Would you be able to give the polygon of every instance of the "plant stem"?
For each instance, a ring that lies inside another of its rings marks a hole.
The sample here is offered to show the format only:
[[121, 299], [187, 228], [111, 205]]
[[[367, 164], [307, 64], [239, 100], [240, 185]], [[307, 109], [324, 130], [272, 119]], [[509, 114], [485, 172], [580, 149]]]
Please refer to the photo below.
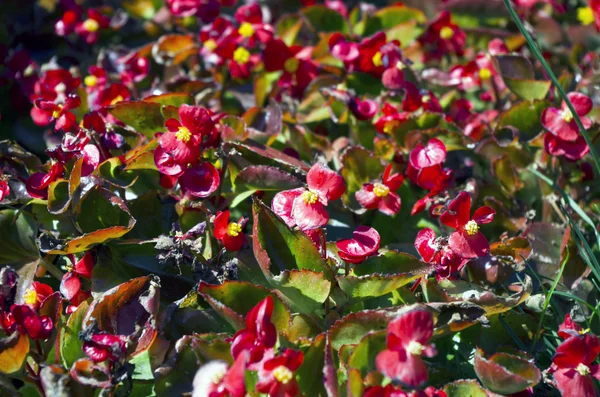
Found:
[[577, 125], [589, 148], [599, 175], [600, 173], [600, 159], [591, 139], [573, 105], [569, 99], [554, 73], [546, 61], [537, 44], [526, 29], [523, 23], [512, 6], [509, 0], [503, 0], [512, 18], [525, 38], [530, 49], [540, 62], [564, 101], [572, 114]]

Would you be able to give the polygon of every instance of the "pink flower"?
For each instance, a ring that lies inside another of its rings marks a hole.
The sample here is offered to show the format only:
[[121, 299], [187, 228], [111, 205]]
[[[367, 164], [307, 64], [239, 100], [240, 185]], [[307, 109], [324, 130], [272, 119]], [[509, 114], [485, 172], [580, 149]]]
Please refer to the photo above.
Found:
[[404, 180], [403, 174], [391, 174], [392, 168], [391, 164], [386, 167], [381, 181], [375, 181], [364, 184], [362, 188], [355, 193], [356, 200], [366, 209], [376, 209], [385, 214], [391, 216], [400, 211], [401, 203], [400, 197], [395, 193], [401, 186]]
[[369, 256], [374, 254], [378, 251], [380, 244], [380, 235], [375, 229], [367, 226], [360, 226], [355, 229], [352, 239], [346, 239], [335, 242], [341, 259], [349, 263], [357, 264], [362, 262]]
[[81, 102], [79, 97], [75, 95], [70, 95], [65, 98], [63, 103], [56, 103], [53, 101], [47, 101], [40, 98], [35, 101], [34, 104], [37, 108], [49, 114], [49, 121], [56, 121], [54, 129], [56, 131], [63, 130], [69, 132], [75, 127], [77, 123], [76, 116], [71, 112], [69, 110], [79, 107]]
[[204, 163], [187, 168], [179, 178], [179, 183], [182, 189], [193, 196], [203, 198], [207, 197], [216, 191], [220, 183], [220, 173], [209, 161], [202, 162]]
[[360, 55], [357, 43], [347, 41], [344, 36], [340, 33], [337, 32], [332, 34], [328, 42], [328, 44], [331, 55], [345, 63], [350, 63], [357, 59]]
[[369, 99], [361, 100], [357, 98], [352, 98], [349, 107], [353, 115], [359, 120], [363, 120], [363, 121], [372, 119], [379, 110], [379, 106], [377, 102], [373, 100]]
[[110, 22], [109, 18], [101, 14], [98, 10], [94, 9], [89, 9], [87, 19], [79, 23], [75, 27], [75, 32], [81, 37], [82, 37], [87, 44], [93, 44], [98, 40], [100, 31], [109, 27], [110, 26]]
[[10, 193], [10, 187], [8, 183], [8, 178], [4, 177], [5, 176], [0, 176], [0, 202], [4, 200]]
[[431, 263], [435, 266], [437, 273], [436, 278], [448, 278], [460, 270], [466, 261], [460, 256], [453, 252], [445, 239], [438, 239], [434, 231], [428, 227], [420, 231], [416, 236], [414, 245], [417, 250], [425, 262]]
[[426, 365], [420, 356], [433, 357], [437, 353], [434, 345], [428, 343], [433, 333], [433, 319], [431, 313], [422, 309], [417, 309], [401, 315], [388, 324], [387, 349], [378, 354], [376, 360], [377, 367], [380, 372], [392, 379], [413, 387], [419, 386], [427, 381], [428, 373]]
[[463, 258], [473, 258], [485, 255], [489, 252], [489, 244], [486, 238], [479, 230], [479, 225], [490, 223], [493, 219], [495, 214], [495, 210], [488, 206], [482, 206], [475, 211], [471, 220], [471, 196], [466, 192], [461, 192], [457, 197], [448, 204], [447, 209], [440, 217], [440, 221], [444, 224], [456, 230], [449, 236], [449, 245], [452, 251]]
[[59, 162], [55, 162], [48, 173], [40, 172], [34, 173], [27, 179], [26, 184], [26, 188], [28, 193], [31, 197], [43, 199], [47, 199], [48, 195], [47, 191], [50, 184], [52, 182], [59, 178], [63, 173], [63, 165]]
[[[557, 156], [565, 155], [569, 160], [579, 160], [589, 152], [589, 148], [580, 132], [573, 115], [563, 100], [560, 110], [554, 107], [550, 107], [544, 110], [541, 116], [541, 121], [544, 128], [549, 132], [544, 135], [544, 145], [547, 152], [552, 155]], [[591, 127], [592, 121], [586, 116], [592, 109], [593, 105], [591, 99], [585, 95], [576, 92], [572, 92], [567, 95], [586, 130]]]
[[84, 335], [83, 351], [94, 363], [98, 363], [108, 360], [113, 361], [117, 361], [123, 358], [127, 355], [127, 337], [123, 335], [116, 335], [103, 333], [101, 334]]
[[318, 228], [323, 226], [329, 221], [329, 216], [325, 207], [330, 200], [337, 200], [342, 196], [346, 189], [343, 178], [325, 165], [320, 163], [315, 163], [308, 172], [307, 177], [307, 188], [298, 188], [277, 193], [273, 199], [271, 206], [274, 212], [282, 218], [286, 223], [290, 227], [298, 226], [299, 229], [304, 231]]

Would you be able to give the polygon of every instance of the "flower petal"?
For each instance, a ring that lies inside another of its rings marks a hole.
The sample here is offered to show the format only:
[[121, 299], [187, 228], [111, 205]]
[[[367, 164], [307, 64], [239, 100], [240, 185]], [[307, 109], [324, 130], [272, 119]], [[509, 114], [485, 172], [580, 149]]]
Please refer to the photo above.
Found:
[[416, 237], [414, 245], [417, 250], [425, 262], [430, 262], [433, 258], [436, 252], [434, 243], [436, 238], [436, 234], [433, 230], [429, 228], [420, 230]]
[[203, 162], [201, 165], [189, 168], [182, 174], [179, 180], [181, 187], [194, 196], [203, 198], [209, 196], [218, 188], [220, 181], [220, 175], [218, 170], [209, 162]]
[[463, 231], [458, 231], [451, 234], [448, 242], [450, 247], [454, 253], [463, 258], [474, 258], [487, 255], [489, 251], [489, 242], [483, 234], [479, 232], [471, 236]]
[[272, 200], [271, 207], [274, 213], [281, 217], [284, 222], [290, 227], [294, 227], [296, 224], [292, 215], [292, 211], [294, 200], [304, 192], [307, 190], [303, 188], [295, 188], [297, 189], [288, 190], [277, 193]]
[[496, 211], [492, 208], [488, 206], [482, 206], [475, 211], [472, 217], [473, 220], [478, 224], [487, 224], [493, 221]]
[[[592, 110], [593, 106], [592, 100], [587, 96], [583, 94], [576, 92], [572, 92], [566, 95], [572, 104], [575, 110], [579, 116], [584, 116], [588, 114]], [[567, 109], [566, 103], [563, 102], [562, 107], [563, 109]]]
[[455, 229], [460, 229], [470, 221], [471, 198], [469, 193], [463, 191], [454, 199], [448, 204], [447, 209], [440, 217], [440, 221], [444, 224]]
[[329, 200], [337, 200], [343, 195], [346, 190], [346, 186], [343, 177], [320, 162], [316, 162], [311, 168], [306, 176], [308, 187], [319, 195], [319, 199], [326, 205]]
[[329, 216], [325, 207], [320, 201], [310, 204], [306, 203], [303, 198], [299, 196], [294, 199], [292, 209], [292, 215], [294, 222], [298, 227], [299, 229], [304, 231], [321, 227], [326, 225], [329, 219]]

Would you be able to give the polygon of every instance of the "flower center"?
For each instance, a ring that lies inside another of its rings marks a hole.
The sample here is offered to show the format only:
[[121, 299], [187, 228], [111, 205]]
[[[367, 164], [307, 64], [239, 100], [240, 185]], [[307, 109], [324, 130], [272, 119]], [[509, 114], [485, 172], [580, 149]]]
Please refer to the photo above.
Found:
[[406, 351], [415, 356], [420, 356], [425, 348], [422, 344], [416, 341], [411, 341], [407, 347]]
[[176, 133], [176, 136], [177, 140], [182, 141], [186, 143], [191, 139], [191, 135], [192, 135], [189, 129], [181, 125]]
[[34, 305], [37, 301], [38, 295], [35, 289], [31, 288], [27, 290], [26, 291], [24, 295], [24, 300], [25, 304], [30, 305]]
[[124, 100], [123, 96], [119, 95], [113, 99], [110, 103], [110, 105], [114, 105], [120, 102], [124, 101]]
[[304, 192], [303, 192], [301, 196], [304, 202], [307, 204], [311, 205], [317, 202], [318, 198], [318, 196], [316, 193], [309, 190], [308, 190]]
[[383, 130], [384, 133], [389, 134], [393, 131], [400, 126], [401, 122], [398, 120], [392, 120], [385, 123]]
[[89, 87], [93, 87], [97, 85], [97, 77], [93, 75], [89, 75], [84, 78], [84, 84]]
[[246, 38], [252, 37], [254, 35], [255, 31], [251, 23], [245, 22], [240, 25], [240, 26], [238, 30], [238, 33], [242, 36]]
[[479, 71], [479, 75], [480, 79], [485, 80], [487, 80], [491, 78], [492, 76], [491, 70], [487, 68], [481, 68]]
[[227, 230], [227, 234], [230, 236], [235, 237], [239, 235], [241, 233], [242, 229], [241, 225], [238, 223], [232, 222], [228, 224]]
[[372, 63], [373, 61], [374, 66], [378, 67], [383, 66], [382, 56], [381, 52], [378, 51], [372, 58]]
[[95, 20], [90, 18], [83, 22], [83, 28], [87, 31], [91, 33], [97, 32], [100, 27], [99, 23]]
[[203, 47], [212, 52], [213, 51], [217, 48], [217, 44], [215, 40], [211, 39], [209, 39], [203, 43]]
[[580, 375], [585, 376], [589, 375], [591, 372], [589, 367], [582, 363], [579, 363], [575, 370], [580, 374]]
[[444, 26], [440, 31], [440, 36], [443, 40], [447, 40], [452, 39], [455, 33], [454, 31], [451, 27], [447, 26]]
[[65, 92], [67, 87], [66, 86], [65, 84], [61, 82], [62, 83], [57, 84], [54, 89], [56, 93], [63, 93]]
[[421, 99], [422, 102], [425, 103], [429, 103], [431, 99], [432, 98], [428, 95], [424, 95]]
[[385, 185], [380, 183], [376, 183], [374, 184], [373, 193], [378, 197], [386, 197], [389, 193], [390, 189]]
[[243, 47], [239, 47], [234, 51], [233, 60], [239, 64], [245, 64], [249, 61], [250, 57], [250, 54], [248, 50], [247, 50]]
[[290, 382], [293, 378], [293, 373], [286, 367], [282, 365], [277, 367], [272, 372], [274, 377], [279, 383], [286, 384]]
[[289, 73], [294, 73], [298, 70], [299, 66], [299, 62], [300, 63], [298, 59], [294, 57], [290, 57], [285, 61], [284, 66], [284, 70]]
[[63, 109], [63, 105], [58, 104], [56, 109], [52, 112], [52, 116], [54, 119], [58, 119], [60, 117], [62, 109]]
[[479, 227], [477, 223], [473, 220], [470, 220], [465, 226], [465, 231], [466, 231], [468, 235], [472, 236], [478, 233], [479, 229]]
[[396, 64], [396, 68], [399, 70], [403, 70], [406, 66], [402, 61], [397, 61]]
[[581, 7], [577, 9], [577, 18], [582, 24], [583, 25], [588, 25], [593, 23], [595, 19], [593, 11], [591, 7]]
[[227, 372], [227, 368], [223, 367], [217, 370], [216, 369], [212, 375], [211, 373], [210, 380], [213, 384], [219, 384], [225, 376]]
[[561, 111], [561, 116], [564, 121], [568, 123], [570, 123], [573, 119], [574, 117], [571, 111], [568, 108]]

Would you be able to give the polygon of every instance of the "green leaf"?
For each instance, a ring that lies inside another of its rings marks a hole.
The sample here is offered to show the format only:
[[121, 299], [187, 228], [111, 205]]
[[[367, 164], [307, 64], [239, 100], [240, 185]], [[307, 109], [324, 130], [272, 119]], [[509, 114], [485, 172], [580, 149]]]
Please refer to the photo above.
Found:
[[539, 133], [543, 131], [543, 127], [540, 120], [543, 110], [551, 105], [546, 101], [535, 101], [531, 102], [525, 101], [515, 105], [505, 112], [500, 116], [496, 130], [507, 127], [513, 127], [519, 134], [519, 141], [529, 141], [536, 137]]
[[314, 341], [307, 346], [301, 346], [301, 350], [304, 355], [304, 360], [302, 364], [296, 372], [297, 377], [300, 389], [303, 395], [308, 396], [323, 396], [325, 393], [323, 378], [323, 369], [325, 362], [325, 353], [326, 339], [325, 334], [319, 334]]
[[301, 11], [311, 25], [313, 29], [319, 32], [326, 33], [337, 32], [348, 33], [349, 31], [348, 24], [342, 15], [338, 12], [329, 8], [324, 5], [315, 5], [302, 9]]
[[541, 371], [532, 363], [533, 359], [529, 360], [522, 357], [506, 353], [497, 353], [486, 359], [481, 349], [477, 349], [475, 353], [474, 368], [477, 375], [484, 386], [493, 392], [507, 395], [520, 392], [539, 383], [541, 379]]
[[324, 273], [316, 272], [308, 270], [287, 270], [276, 276], [272, 277], [269, 281], [276, 289], [279, 294], [292, 309], [300, 313], [309, 314], [314, 314], [314, 311], [321, 309], [323, 304], [328, 297], [331, 289], [332, 283], [325, 277]]
[[82, 322], [89, 306], [89, 302], [85, 301], [78, 306], [76, 311], [71, 314], [61, 335], [60, 346], [60, 352], [63, 364], [66, 368], [70, 368], [76, 360], [85, 356], [82, 349], [83, 343], [79, 338], [79, 334], [82, 330]]
[[192, 96], [188, 93], [183, 93], [172, 92], [159, 95], [154, 95], [144, 98], [143, 102], [157, 103], [164, 106], [171, 106], [178, 107], [183, 104], [194, 105], [194, 100]]
[[551, 86], [551, 81], [546, 81], [534, 80], [534, 74], [533, 67], [528, 59], [519, 55], [497, 55], [494, 57], [497, 68], [507, 87], [515, 94], [524, 99], [529, 101], [540, 100], [545, 98]]
[[165, 121], [161, 111], [162, 107], [160, 103], [141, 101], [136, 102], [128, 101], [124, 101], [113, 105], [108, 109], [109, 113], [127, 125], [131, 127], [137, 132], [142, 134], [151, 139], [153, 138], [156, 132], [162, 132], [166, 130], [164, 126]]
[[370, 257], [359, 265], [354, 268], [354, 273], [358, 276], [366, 276], [374, 273], [395, 275], [393, 274], [420, 275], [425, 274], [433, 270], [431, 266], [427, 264], [410, 254], [393, 250], [380, 255]]
[[38, 249], [35, 243], [35, 239], [37, 235], [37, 226], [32, 216], [25, 212], [20, 212], [16, 210], [6, 209], [0, 211], [0, 265], [4, 266], [9, 265], [15, 267], [19, 267], [24, 264], [39, 258]]
[[382, 82], [381, 84], [381, 79], [378, 79], [367, 73], [359, 72], [353, 72], [347, 76], [346, 83], [349, 89], [354, 90], [358, 96], [369, 95], [378, 96], [384, 88]]
[[344, 178], [347, 188], [345, 193], [342, 198], [345, 205], [352, 210], [358, 212], [364, 212], [364, 210], [355, 197], [355, 193], [361, 189], [364, 184], [380, 178], [384, 170], [384, 168], [380, 160], [374, 156], [371, 152], [364, 148], [359, 146], [351, 146], [343, 153], [341, 162], [342, 166], [340, 173]]
[[387, 331], [381, 331], [365, 335], [354, 349], [349, 359], [348, 364], [350, 368], [358, 369], [363, 377], [369, 373], [377, 370], [375, 361], [378, 353], [385, 349], [386, 349], [386, 339]]
[[480, 386], [476, 380], [459, 380], [454, 382], [446, 384], [443, 389], [446, 393], [448, 397], [487, 397], [487, 394], [484, 389]]
[[58, 214], [62, 213], [66, 211], [68, 207], [70, 202], [69, 187], [69, 181], [62, 179], [60, 179], [52, 182], [51, 183], [48, 188], [48, 211], [53, 214]]
[[354, 32], [362, 36], [370, 36], [380, 31], [386, 31], [408, 22], [424, 23], [426, 20], [425, 14], [420, 10], [400, 5], [394, 5], [377, 10], [374, 14], [369, 16], [364, 23], [360, 23], [355, 26]]
[[[233, 281], [227, 281], [220, 285], [212, 285], [201, 282], [198, 288], [200, 294], [213, 308], [217, 313], [221, 313], [228, 308], [234, 311], [238, 316], [242, 318], [258, 303], [268, 296], [272, 297], [274, 301], [274, 308], [272, 320], [279, 332], [286, 333], [290, 324], [291, 316], [287, 308], [278, 296], [267, 289], [263, 287], [245, 282]], [[246, 326], [242, 321], [242, 328]]]
[[255, 255], [265, 275], [277, 274], [285, 270], [304, 269], [313, 270], [319, 272], [327, 272], [329, 269], [316, 246], [304, 232], [292, 229], [268, 207], [261, 201], [255, 198], [253, 206], [253, 246]]
[[126, 188], [131, 186], [136, 182], [138, 175], [131, 170], [124, 170], [125, 165], [118, 156], [112, 158], [108, 159], [101, 163], [94, 172], [112, 185], [122, 188]]

